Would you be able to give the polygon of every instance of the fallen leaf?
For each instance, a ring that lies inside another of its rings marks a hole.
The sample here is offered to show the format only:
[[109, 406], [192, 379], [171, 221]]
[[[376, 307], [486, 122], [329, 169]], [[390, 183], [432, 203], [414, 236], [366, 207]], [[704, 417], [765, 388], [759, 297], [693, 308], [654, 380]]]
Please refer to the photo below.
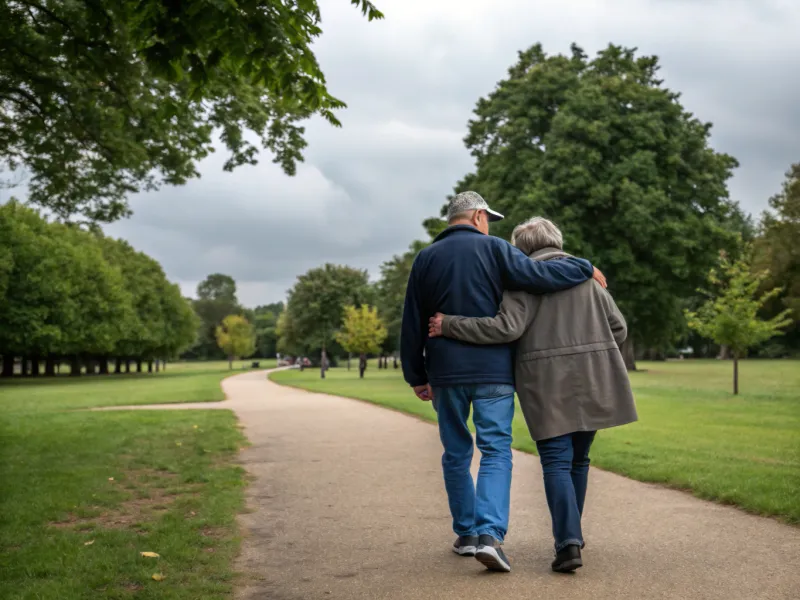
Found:
[[182, 443], [181, 442], [176, 442], [176, 446], [180, 446], [178, 447], [182, 446]]
[[110, 477], [109, 476], [108, 481], [114, 481], [114, 477]]
[[191, 511], [190, 514], [192, 516], [196, 516], [196, 512], [195, 511]]
[[193, 425], [193, 429], [198, 429], [198, 425]]
[[93, 544], [95, 540], [91, 540], [84, 543], [84, 546], [89, 546]]
[[139, 552], [142, 557], [154, 558], [158, 558], [161, 556], [160, 555], [154, 552], [147, 551], [143, 552]]
[[159, 582], [164, 580], [165, 578], [166, 577], [162, 574], [158, 573], [152, 575], [152, 579]]

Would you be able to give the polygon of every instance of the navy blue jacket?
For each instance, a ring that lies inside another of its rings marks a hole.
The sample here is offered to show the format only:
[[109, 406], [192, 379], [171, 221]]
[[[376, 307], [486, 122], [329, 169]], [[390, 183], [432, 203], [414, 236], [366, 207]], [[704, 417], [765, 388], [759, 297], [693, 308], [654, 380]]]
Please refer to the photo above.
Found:
[[514, 344], [492, 345], [475, 345], [444, 337], [428, 338], [428, 321], [436, 312], [471, 317], [496, 316], [504, 290], [522, 290], [534, 293], [550, 293], [574, 287], [592, 277], [593, 267], [587, 260], [573, 258], [551, 261], [534, 261], [506, 241], [496, 237], [481, 234], [477, 229], [466, 225], [455, 225], [445, 230], [417, 256], [412, 268], [407, 288], [401, 334], [401, 358], [405, 380], [412, 386], [424, 385], [443, 386], [489, 383], [513, 384], [513, 358]]

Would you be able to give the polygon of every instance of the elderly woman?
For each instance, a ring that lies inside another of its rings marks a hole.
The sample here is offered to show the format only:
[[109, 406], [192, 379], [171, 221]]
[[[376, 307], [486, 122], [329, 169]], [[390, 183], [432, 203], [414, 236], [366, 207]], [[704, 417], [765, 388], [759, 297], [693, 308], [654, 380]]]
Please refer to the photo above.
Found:
[[[626, 324], [611, 295], [592, 279], [571, 289], [547, 295], [533, 295], [522, 292], [505, 292], [498, 316], [482, 318], [437, 315], [430, 320], [430, 335], [442, 335], [475, 344], [500, 344], [519, 339], [516, 354], [515, 381], [520, 404], [531, 435], [536, 442], [543, 470], [546, 497], [551, 514], [556, 554], [552, 567], [556, 572], [570, 572], [582, 566], [581, 550], [584, 544], [581, 524], [588, 479], [589, 451], [597, 430], [626, 424], [638, 420], [625, 366], [619, 348], [626, 337]], [[535, 260], [558, 260], [570, 256], [562, 251], [562, 233], [551, 221], [537, 217], [518, 225], [513, 232], [512, 243]]]

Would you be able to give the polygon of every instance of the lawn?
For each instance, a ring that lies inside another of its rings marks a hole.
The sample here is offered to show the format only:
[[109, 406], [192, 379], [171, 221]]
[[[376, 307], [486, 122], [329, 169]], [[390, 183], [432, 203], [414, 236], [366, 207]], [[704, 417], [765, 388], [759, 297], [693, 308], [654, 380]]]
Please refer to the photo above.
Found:
[[[0, 383], [0, 598], [9, 599], [157, 598], [161, 599], [228, 598], [232, 588], [232, 561], [239, 546], [235, 518], [243, 503], [244, 473], [234, 462], [244, 440], [233, 414], [227, 411], [155, 411], [89, 412], [78, 410], [91, 407], [130, 404], [212, 401], [223, 399], [219, 383], [229, 372], [227, 363], [169, 364], [167, 372], [149, 374], [18, 380]], [[139, 552], [156, 552], [160, 558], [143, 558]], [[153, 580], [154, 573], [165, 576], [162, 581]]]
[[[795, 524], [800, 523], [800, 361], [743, 361], [740, 365], [740, 396], [730, 394], [732, 365], [728, 361], [683, 361], [639, 363], [641, 371], [631, 374], [640, 420], [637, 424], [600, 432], [592, 452], [593, 465], [636, 479], [688, 490], [702, 498], [736, 505], [754, 513], [773, 516]], [[280, 383], [373, 402], [434, 421], [435, 414], [430, 405], [416, 399], [403, 381], [399, 370], [378, 370], [372, 363], [364, 380], [359, 380], [357, 370], [331, 369], [324, 381], [316, 371], [284, 371], [273, 374], [271, 378]], [[535, 447], [525, 427], [521, 412], [517, 411], [514, 423], [514, 446], [521, 450], [535, 453]]]

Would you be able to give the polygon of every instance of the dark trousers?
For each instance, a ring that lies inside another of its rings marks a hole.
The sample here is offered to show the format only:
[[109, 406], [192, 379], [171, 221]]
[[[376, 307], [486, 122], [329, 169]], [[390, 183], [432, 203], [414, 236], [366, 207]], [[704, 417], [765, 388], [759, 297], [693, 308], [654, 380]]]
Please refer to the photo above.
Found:
[[589, 460], [589, 451], [596, 432], [576, 432], [536, 442], [543, 471], [546, 496], [551, 515], [556, 552], [569, 545], [583, 545], [581, 522], [588, 482]]

